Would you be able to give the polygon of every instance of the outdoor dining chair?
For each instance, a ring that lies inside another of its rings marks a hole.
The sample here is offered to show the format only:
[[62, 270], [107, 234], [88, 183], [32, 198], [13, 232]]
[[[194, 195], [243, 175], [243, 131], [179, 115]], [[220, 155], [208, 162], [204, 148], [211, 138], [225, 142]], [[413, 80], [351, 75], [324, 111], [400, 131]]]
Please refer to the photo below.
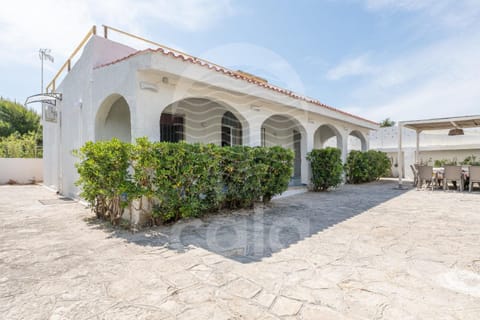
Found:
[[462, 167], [460, 166], [445, 166], [444, 171], [443, 184], [444, 190], [448, 190], [448, 182], [451, 181], [455, 181], [456, 186], [460, 188], [460, 191], [463, 191], [463, 180]]
[[418, 188], [422, 188], [422, 186], [426, 184], [428, 188], [430, 186], [431, 186], [433, 191], [433, 178], [432, 180], [433, 174], [433, 167], [431, 166], [419, 166], [418, 168], [417, 181], [418, 179], [417, 186]]
[[415, 187], [418, 183], [418, 172], [416, 168], [412, 165], [410, 165], [410, 167], [412, 171], [414, 178], [414, 180], [413, 183]]
[[473, 183], [478, 183], [480, 187], [480, 166], [471, 166], [469, 169], [469, 192], [471, 192], [473, 188]]

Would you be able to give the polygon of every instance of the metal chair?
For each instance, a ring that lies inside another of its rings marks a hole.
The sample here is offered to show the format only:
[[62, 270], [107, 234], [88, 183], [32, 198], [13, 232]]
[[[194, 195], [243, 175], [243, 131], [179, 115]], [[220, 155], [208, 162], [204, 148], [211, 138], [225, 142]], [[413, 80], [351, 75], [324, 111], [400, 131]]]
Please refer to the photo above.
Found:
[[417, 188], [422, 188], [423, 184], [427, 184], [427, 187], [431, 186], [433, 191], [433, 185], [432, 181], [433, 173], [433, 167], [431, 166], [420, 166], [418, 167], [417, 184]]
[[480, 187], [480, 166], [470, 166], [469, 171], [469, 192], [472, 192], [473, 187], [473, 183], [478, 183]]
[[444, 177], [443, 181], [444, 185], [444, 190], [448, 190], [448, 181], [450, 181], [455, 182], [456, 186], [460, 188], [460, 191], [463, 191], [463, 180], [462, 167], [460, 166], [445, 166], [444, 171]]
[[416, 168], [412, 165], [410, 165], [410, 167], [413, 173], [414, 179], [413, 183], [415, 187], [418, 183], [418, 172]]

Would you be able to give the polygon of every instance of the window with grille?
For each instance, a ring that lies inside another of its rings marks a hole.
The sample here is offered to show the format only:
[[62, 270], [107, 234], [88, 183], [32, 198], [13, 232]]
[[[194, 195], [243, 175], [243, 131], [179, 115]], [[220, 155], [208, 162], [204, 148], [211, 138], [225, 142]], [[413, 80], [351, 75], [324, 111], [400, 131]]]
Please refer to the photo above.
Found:
[[160, 120], [160, 141], [165, 142], [178, 142], [184, 140], [184, 115], [178, 115], [163, 113]]
[[221, 141], [221, 145], [224, 146], [242, 145], [242, 127], [240, 121], [236, 118], [234, 114], [230, 112], [226, 112], [222, 118]]

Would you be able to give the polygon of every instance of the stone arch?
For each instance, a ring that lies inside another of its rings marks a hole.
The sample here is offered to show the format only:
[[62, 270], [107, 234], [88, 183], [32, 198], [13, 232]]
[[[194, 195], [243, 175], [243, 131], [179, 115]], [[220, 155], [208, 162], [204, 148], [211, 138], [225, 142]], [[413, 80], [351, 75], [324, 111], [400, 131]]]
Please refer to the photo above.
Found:
[[323, 124], [317, 128], [314, 134], [314, 149], [321, 149], [327, 147], [336, 147], [342, 150], [343, 145], [343, 141], [342, 136], [339, 130], [334, 126], [330, 124]]
[[[212, 143], [222, 145], [222, 133], [225, 126], [224, 117], [227, 113], [230, 122], [235, 121], [237, 122], [235, 133], [240, 136], [235, 139], [234, 144], [247, 144], [249, 139], [249, 123], [235, 108], [222, 101], [215, 99], [200, 97], [199, 98], [189, 97], [173, 102], [165, 107], [162, 112], [160, 122], [160, 141], [167, 141], [166, 136], [169, 131], [173, 131], [178, 133], [176, 139], [185, 141], [191, 143]], [[168, 130], [169, 122], [172, 127]]]
[[348, 151], [353, 150], [365, 151], [368, 149], [367, 142], [366, 138], [365, 137], [361, 132], [357, 130], [354, 130], [349, 133], [348, 140]]
[[293, 150], [295, 154], [294, 169], [291, 185], [297, 185], [303, 183], [308, 183], [308, 164], [306, 160], [307, 146], [307, 137], [306, 130], [296, 118], [290, 115], [284, 114], [273, 114], [263, 121], [261, 128], [261, 142], [262, 146], [270, 147], [271, 146], [281, 146]]
[[131, 119], [130, 108], [125, 98], [119, 94], [111, 94], [103, 101], [98, 110], [95, 119], [95, 141], [109, 140], [115, 137], [124, 142], [131, 142]]

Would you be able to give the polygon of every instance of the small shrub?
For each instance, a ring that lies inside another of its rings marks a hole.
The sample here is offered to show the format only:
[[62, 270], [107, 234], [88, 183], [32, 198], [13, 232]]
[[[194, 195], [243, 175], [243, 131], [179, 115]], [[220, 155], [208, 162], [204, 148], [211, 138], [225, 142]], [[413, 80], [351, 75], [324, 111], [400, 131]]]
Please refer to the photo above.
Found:
[[261, 194], [263, 202], [266, 203], [270, 201], [274, 195], [278, 195], [287, 190], [293, 171], [294, 152], [292, 150], [283, 148], [278, 146], [267, 148], [263, 148], [257, 147], [253, 149], [256, 166], [256, 171], [261, 175]]
[[367, 156], [369, 167], [368, 165], [369, 171], [369, 177], [370, 181], [378, 180], [380, 178], [389, 175], [391, 167], [391, 162], [386, 153], [379, 151], [374, 150], [370, 150], [365, 152]]
[[137, 140], [137, 144], [134, 148], [134, 160], [133, 164], [134, 178], [137, 188], [137, 197], [145, 196], [155, 207], [152, 213], [153, 217], [163, 222], [168, 222], [190, 217], [197, 217], [203, 213], [218, 208], [221, 198], [220, 190], [221, 186], [218, 147], [211, 145], [159, 142], [150, 142], [145, 138]]
[[220, 151], [221, 157], [221, 164], [223, 187], [224, 197], [224, 206], [231, 209], [238, 208], [251, 207], [255, 201], [261, 198], [261, 188], [262, 178], [265, 174], [266, 168], [260, 163], [255, 163], [254, 158], [254, 152], [252, 148], [245, 146], [222, 147]]
[[445, 159], [441, 159], [443, 160], [435, 160], [434, 163], [434, 167], [442, 167], [449, 161]]
[[474, 155], [470, 155], [465, 158], [461, 164], [464, 165], [480, 166], [480, 161], [476, 161], [476, 156]]
[[342, 176], [343, 170], [341, 156], [341, 150], [337, 148], [328, 147], [324, 149], [315, 149], [307, 154], [307, 160], [310, 161], [312, 172], [311, 182], [313, 191], [325, 191], [332, 187], [338, 186], [342, 181]]
[[92, 142], [87, 142], [83, 147], [78, 150], [74, 151], [74, 155], [80, 158], [80, 162], [75, 165], [80, 176], [76, 184], [82, 187], [81, 196], [88, 202], [98, 218], [107, 219], [113, 224], [118, 224], [122, 215], [124, 209], [128, 204], [130, 199], [126, 198], [125, 195], [129, 194], [133, 188], [128, 170], [130, 165], [131, 151], [131, 145], [120, 141], [114, 138], [110, 141]]
[[371, 150], [364, 152], [353, 150], [348, 155], [344, 168], [346, 174], [347, 182], [355, 184], [374, 181], [380, 178], [380, 177], [388, 175], [391, 165], [390, 161], [385, 153], [379, 151]]

